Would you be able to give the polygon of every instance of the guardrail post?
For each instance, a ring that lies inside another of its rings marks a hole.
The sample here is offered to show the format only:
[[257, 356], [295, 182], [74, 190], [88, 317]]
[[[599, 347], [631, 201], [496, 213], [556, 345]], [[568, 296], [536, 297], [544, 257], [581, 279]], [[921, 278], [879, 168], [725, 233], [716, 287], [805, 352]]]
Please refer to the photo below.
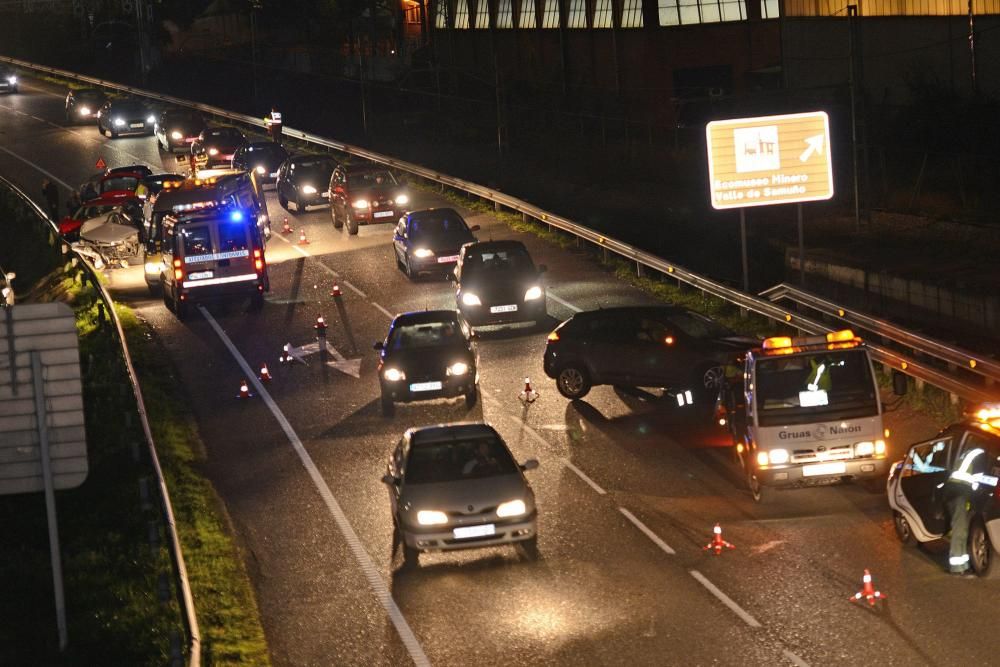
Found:
[[637, 261], [636, 263], [637, 269], [637, 276], [640, 278], [644, 277], [644, 267], [641, 263]]
[[915, 378], [915, 387], [918, 392], [923, 393], [925, 389], [925, 381], [919, 378]]

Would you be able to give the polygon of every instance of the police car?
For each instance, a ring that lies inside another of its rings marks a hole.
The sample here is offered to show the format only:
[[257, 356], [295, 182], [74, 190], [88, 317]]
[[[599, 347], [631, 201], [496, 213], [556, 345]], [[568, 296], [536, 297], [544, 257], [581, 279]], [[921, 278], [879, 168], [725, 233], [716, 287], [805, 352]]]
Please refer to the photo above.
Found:
[[969, 564], [976, 574], [984, 576], [989, 573], [997, 556], [996, 545], [1000, 545], [1000, 488], [997, 484], [1000, 473], [1000, 404], [986, 406], [964, 420], [948, 427], [932, 439], [912, 445], [903, 459], [891, 466], [887, 486], [888, 501], [892, 509], [897, 536], [906, 545], [929, 542], [947, 537], [949, 530], [949, 513], [946, 506], [946, 482], [956, 475], [968, 481], [972, 488], [971, 513], [968, 550]]

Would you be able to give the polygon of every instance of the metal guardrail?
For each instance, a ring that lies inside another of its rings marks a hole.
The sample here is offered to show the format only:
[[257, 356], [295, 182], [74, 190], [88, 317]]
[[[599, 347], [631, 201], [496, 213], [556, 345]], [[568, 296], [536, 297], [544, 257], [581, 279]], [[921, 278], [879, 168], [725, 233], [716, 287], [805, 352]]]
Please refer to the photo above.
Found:
[[[493, 202], [498, 209], [502, 207], [577, 237], [635, 263], [640, 275], [645, 267], [747, 310], [811, 333], [820, 333], [832, 330], [824, 324], [804, 317], [796, 311], [788, 310], [769, 300], [752, 295], [695, 273], [676, 264], [533, 205], [513, 196], [421, 166], [355, 146], [285, 126], [282, 131], [285, 136], [379, 163], [419, 177]], [[260, 128], [265, 127], [264, 120], [191, 101], [12, 58], [0, 56], [0, 60], [20, 67], [148, 98], [159, 102], [192, 108], [214, 116]], [[970, 401], [981, 401], [992, 397], [981, 389], [920, 361], [879, 345], [868, 344], [877, 361]], [[881, 335], [895, 342], [897, 336], [911, 341], [916, 335], [896, 328]], [[948, 354], [961, 354], [959, 350], [946, 347]]]
[[[176, 522], [166, 483], [156, 449], [138, 379], [126, 341], [123, 328], [114, 307], [114, 302], [106, 288], [98, 278], [97, 272], [85, 257], [76, 255], [90, 274], [110, 319], [114, 324], [120, 342], [125, 363], [150, 457], [155, 472], [170, 541], [170, 553], [175, 572], [185, 627], [188, 634], [189, 667], [201, 667], [201, 640], [195, 607], [182, 550], [176, 528]], [[40, 218], [47, 222], [54, 234], [59, 238], [58, 226], [49, 217], [47, 213], [19, 188], [1, 175], [0, 184], [8, 188], [33, 209]]]

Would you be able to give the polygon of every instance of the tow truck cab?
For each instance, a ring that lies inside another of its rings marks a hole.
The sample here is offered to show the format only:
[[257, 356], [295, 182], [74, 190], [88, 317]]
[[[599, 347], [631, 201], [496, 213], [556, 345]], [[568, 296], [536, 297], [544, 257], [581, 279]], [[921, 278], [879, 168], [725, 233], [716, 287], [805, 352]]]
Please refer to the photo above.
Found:
[[823, 335], [803, 337], [771, 337], [746, 354], [742, 376], [728, 383], [720, 397], [719, 422], [728, 425], [732, 432], [736, 453], [755, 501], [760, 502], [768, 495], [767, 487], [820, 485], [845, 480], [884, 480], [888, 468], [882, 405], [877, 382], [868, 349], [849, 329]]

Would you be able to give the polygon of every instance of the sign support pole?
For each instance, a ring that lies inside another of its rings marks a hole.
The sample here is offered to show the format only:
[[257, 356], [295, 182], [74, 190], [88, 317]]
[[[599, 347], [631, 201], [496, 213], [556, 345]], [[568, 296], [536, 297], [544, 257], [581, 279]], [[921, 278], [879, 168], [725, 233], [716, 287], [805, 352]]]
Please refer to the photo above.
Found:
[[41, 455], [41, 462], [43, 475], [50, 548], [51, 563], [52, 567], [59, 648], [62, 653], [67, 649], [68, 639], [58, 528], [48, 434], [46, 404], [44, 393], [43, 371], [39, 352], [33, 350], [31, 357], [37, 425]]
[[749, 293], [749, 282], [748, 261], [745, 207], [741, 207], [739, 211], [741, 244], [742, 264], [742, 284], [744, 292]]
[[805, 287], [806, 281], [806, 273], [804, 249], [804, 239], [803, 210], [802, 203], [797, 203], [798, 247], [798, 256], [800, 267], [800, 286]]

